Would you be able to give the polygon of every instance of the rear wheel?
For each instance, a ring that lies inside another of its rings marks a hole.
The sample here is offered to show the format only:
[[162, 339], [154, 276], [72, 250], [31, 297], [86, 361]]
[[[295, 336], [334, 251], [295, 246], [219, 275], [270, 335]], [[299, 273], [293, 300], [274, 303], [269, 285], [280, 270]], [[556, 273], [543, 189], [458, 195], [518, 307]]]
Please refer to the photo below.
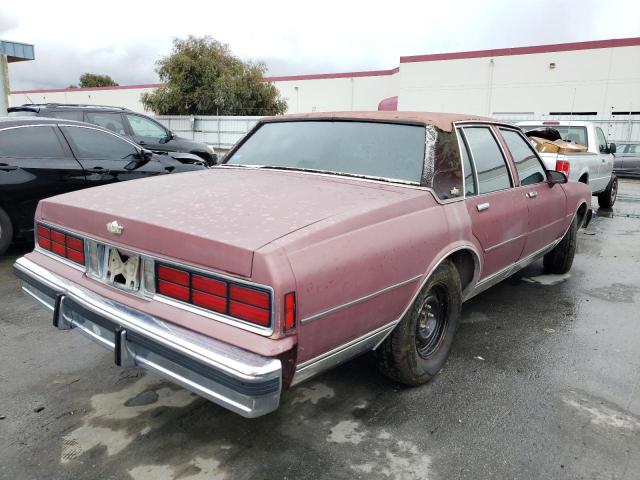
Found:
[[600, 207], [607, 208], [611, 208], [614, 204], [617, 198], [618, 188], [618, 178], [613, 175], [607, 187], [603, 192], [598, 195], [598, 202]]
[[383, 374], [396, 381], [413, 386], [421, 385], [429, 381], [441, 370], [449, 355], [461, 313], [462, 296], [459, 273], [453, 264], [447, 260], [437, 268], [419, 294], [410, 308], [391, 334], [376, 351], [380, 370]]
[[571, 268], [574, 259], [577, 243], [578, 218], [575, 216], [569, 229], [558, 245], [545, 255], [543, 259], [544, 268], [547, 273], [560, 274], [567, 273]]
[[5, 211], [0, 207], [0, 255], [3, 255], [9, 246], [13, 237], [13, 228], [12, 223], [9, 217]]

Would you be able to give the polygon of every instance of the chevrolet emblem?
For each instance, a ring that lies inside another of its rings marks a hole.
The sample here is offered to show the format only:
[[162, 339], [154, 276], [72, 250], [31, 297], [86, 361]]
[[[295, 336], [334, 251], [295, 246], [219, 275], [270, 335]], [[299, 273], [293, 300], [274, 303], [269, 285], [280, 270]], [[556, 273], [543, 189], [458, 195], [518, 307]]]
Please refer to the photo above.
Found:
[[124, 226], [120, 225], [116, 220], [113, 221], [106, 224], [106, 225], [108, 232], [113, 234], [116, 235], [121, 235], [124, 228]]

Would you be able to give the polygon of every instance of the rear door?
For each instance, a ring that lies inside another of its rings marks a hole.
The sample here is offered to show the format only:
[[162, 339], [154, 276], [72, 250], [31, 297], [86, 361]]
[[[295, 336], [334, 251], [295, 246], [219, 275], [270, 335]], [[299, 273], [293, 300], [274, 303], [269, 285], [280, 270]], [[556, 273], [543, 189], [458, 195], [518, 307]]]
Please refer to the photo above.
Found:
[[516, 129], [499, 127], [500, 135], [504, 141], [516, 170], [518, 181], [516, 189], [521, 197], [526, 199], [529, 216], [529, 221], [523, 257], [537, 253], [562, 235], [566, 226], [566, 196], [564, 190], [558, 185], [550, 185], [547, 181], [546, 172], [542, 163], [526, 138]]
[[96, 186], [120, 181], [124, 181], [166, 173], [162, 165], [155, 159], [134, 170], [126, 170], [126, 166], [139, 155], [139, 148], [130, 142], [116, 135], [104, 130], [87, 126], [71, 125], [66, 125], [61, 128], [75, 156], [85, 170], [88, 186]]
[[165, 140], [169, 140], [168, 136], [170, 132], [157, 122], [147, 117], [131, 113], [126, 113], [125, 116], [130, 126], [135, 141], [146, 148], [155, 151], [176, 151], [177, 149], [174, 142], [169, 141], [165, 143]]
[[474, 125], [461, 128], [463, 162], [467, 164], [469, 159], [474, 169], [472, 177], [465, 173], [466, 206], [471, 219], [473, 233], [483, 248], [484, 262], [480, 278], [484, 279], [499, 272], [517, 261], [520, 257], [524, 248], [528, 224], [528, 211], [525, 198], [515, 187], [514, 177], [500, 147], [495, 133], [489, 125]]
[[58, 128], [52, 124], [35, 126], [23, 126], [11, 127], [0, 131], [0, 201], [11, 217], [18, 231], [26, 232], [33, 230], [33, 217], [38, 203], [41, 199], [86, 187], [85, 177], [81, 164], [76, 161]]

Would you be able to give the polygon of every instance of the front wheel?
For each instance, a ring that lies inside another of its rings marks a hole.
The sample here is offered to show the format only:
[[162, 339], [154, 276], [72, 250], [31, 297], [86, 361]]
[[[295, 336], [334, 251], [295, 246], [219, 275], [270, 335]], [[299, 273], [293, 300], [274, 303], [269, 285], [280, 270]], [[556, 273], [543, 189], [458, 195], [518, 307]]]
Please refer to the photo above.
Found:
[[376, 351], [380, 371], [393, 380], [412, 386], [420, 385], [429, 381], [441, 370], [449, 355], [461, 313], [462, 298], [460, 277], [456, 267], [448, 259], [438, 267], [424, 286], [407, 312], [391, 334]]
[[614, 204], [617, 198], [618, 188], [618, 179], [616, 176], [612, 176], [611, 180], [604, 191], [598, 195], [598, 203], [600, 207], [605, 208], [611, 208]]

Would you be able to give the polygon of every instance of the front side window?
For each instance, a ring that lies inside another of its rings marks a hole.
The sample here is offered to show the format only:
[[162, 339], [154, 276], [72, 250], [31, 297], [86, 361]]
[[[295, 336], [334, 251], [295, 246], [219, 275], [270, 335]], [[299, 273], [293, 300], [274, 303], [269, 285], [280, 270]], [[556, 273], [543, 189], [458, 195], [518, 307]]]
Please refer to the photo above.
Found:
[[345, 174], [404, 181], [419, 184], [422, 178], [425, 150], [425, 127], [402, 124], [355, 121], [286, 121], [263, 124], [226, 160], [225, 164], [279, 168], [288, 168], [330, 173]]
[[155, 122], [147, 118], [136, 115], [127, 114], [127, 119], [132, 129], [134, 135], [140, 137], [150, 137], [158, 139], [166, 138], [167, 134], [165, 129]]
[[114, 132], [122, 135], [126, 134], [126, 132], [123, 120], [121, 114], [117, 113], [102, 113], [88, 112], [86, 115], [87, 122], [103, 127]]
[[463, 131], [470, 149], [478, 178], [479, 186], [479, 193], [483, 194], [505, 189], [512, 187], [512, 184], [505, 159], [502, 154], [498, 144], [489, 127], [465, 127]]
[[63, 128], [65, 134], [72, 145], [75, 152], [79, 160], [92, 160], [96, 159], [115, 160], [130, 160], [138, 154], [138, 150], [128, 142], [116, 136], [106, 132], [90, 128], [68, 126]]
[[54, 130], [55, 127], [47, 126], [32, 126], [28, 127], [13, 128], [0, 131], [0, 157], [23, 158], [65, 158], [66, 156], [63, 148]]
[[546, 181], [546, 173], [531, 146], [519, 133], [513, 130], [505, 129], [500, 129], [502, 135], [512, 155], [520, 180], [521, 186], [532, 185]]

